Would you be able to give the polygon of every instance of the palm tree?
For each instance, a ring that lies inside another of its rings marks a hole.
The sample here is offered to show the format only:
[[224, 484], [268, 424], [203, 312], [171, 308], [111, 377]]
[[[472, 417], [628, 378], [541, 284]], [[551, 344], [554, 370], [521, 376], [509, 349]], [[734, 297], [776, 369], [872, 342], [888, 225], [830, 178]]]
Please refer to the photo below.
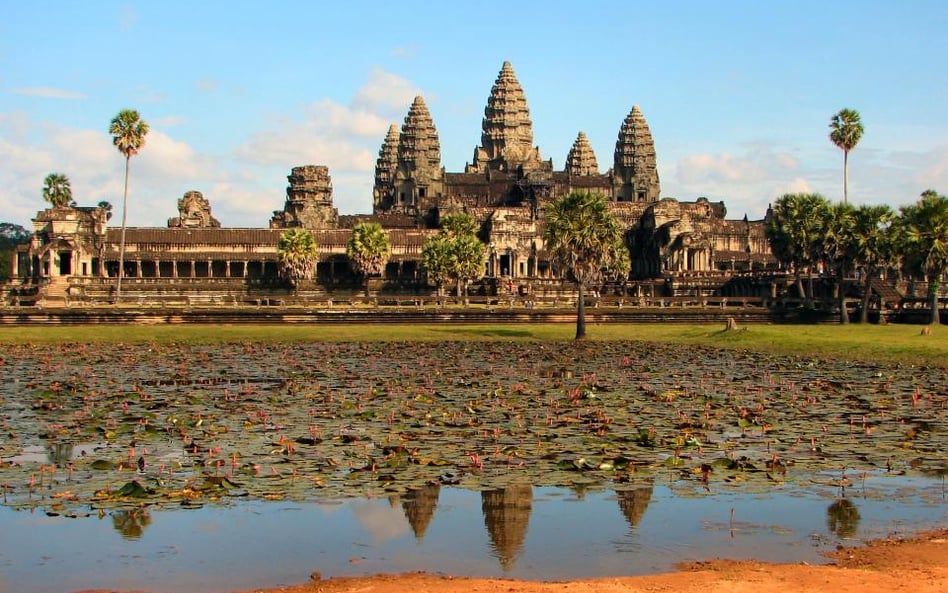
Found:
[[358, 272], [364, 275], [365, 283], [364, 289], [366, 298], [370, 296], [369, 279], [371, 275], [379, 275], [383, 273], [391, 251], [389, 236], [379, 223], [371, 222], [366, 222], [355, 225], [346, 247], [346, 254]]
[[301, 281], [313, 278], [318, 257], [318, 246], [315, 238], [310, 231], [302, 228], [292, 228], [281, 233], [277, 248], [281, 276], [295, 289]]
[[939, 324], [938, 293], [942, 278], [948, 270], [948, 197], [938, 195], [933, 189], [922, 193], [921, 199], [913, 205], [901, 207], [902, 218], [900, 222], [904, 226], [903, 233], [907, 258], [916, 260], [928, 280], [930, 303], [932, 313], [931, 324]]
[[863, 268], [863, 282], [860, 315], [860, 323], [867, 323], [872, 280], [880, 266], [887, 260], [891, 242], [889, 229], [894, 217], [892, 209], [887, 205], [861, 205], [853, 213], [853, 225], [851, 229], [855, 263]]
[[124, 188], [122, 210], [122, 218], [120, 242], [119, 265], [116, 289], [116, 300], [121, 299], [121, 287], [124, 274], [124, 263], [127, 211], [127, 202], [130, 161], [131, 157], [137, 154], [145, 144], [145, 137], [149, 130], [148, 124], [140, 118], [139, 113], [134, 110], [126, 109], [119, 112], [111, 121], [109, 131], [112, 136], [114, 145], [126, 159]]
[[454, 255], [450, 238], [441, 233], [427, 238], [422, 247], [421, 262], [428, 279], [436, 284], [439, 301], [443, 293], [443, 285], [451, 276], [451, 271], [454, 266]]
[[852, 109], [844, 108], [832, 117], [830, 125], [831, 132], [829, 136], [832, 142], [844, 152], [844, 203], [848, 203], [848, 153], [853, 150], [860, 140], [864, 130], [858, 111]]
[[446, 215], [441, 221], [442, 231], [450, 247], [451, 257], [451, 262], [449, 274], [456, 282], [456, 293], [458, 299], [464, 298], [466, 304], [467, 288], [469, 282], [483, 276], [486, 260], [486, 248], [476, 235], [478, 228], [476, 221], [470, 214], [459, 212]]
[[818, 194], [785, 194], [774, 203], [767, 217], [765, 231], [774, 256], [780, 261], [791, 266], [794, 271], [798, 293], [808, 308], [812, 308], [812, 277], [805, 291], [802, 280], [802, 274], [805, 270], [811, 277], [811, 268], [819, 258], [820, 243], [823, 235], [823, 226], [826, 219], [825, 211], [830, 206], [826, 199]]
[[44, 180], [44, 185], [42, 191], [42, 195], [45, 200], [50, 203], [53, 208], [59, 208], [74, 205], [70, 181], [66, 175], [61, 173], [49, 173]]
[[578, 288], [577, 309], [576, 339], [586, 338], [584, 298], [586, 287], [600, 281], [604, 269], [609, 269], [620, 249], [624, 249], [621, 225], [610, 210], [606, 199], [602, 194], [578, 191], [568, 194], [546, 206], [546, 227], [543, 232], [546, 246], [560, 266], [571, 276]]
[[845, 300], [846, 292], [845, 280], [855, 258], [853, 241], [854, 211], [853, 207], [845, 203], [832, 203], [823, 212], [825, 217], [823, 223], [823, 238], [819, 245], [821, 258], [834, 273], [836, 281], [836, 295], [841, 324], [848, 324], [849, 318]]
[[486, 251], [485, 246], [474, 234], [465, 234], [449, 238], [452, 254], [451, 276], [455, 278], [457, 283], [457, 292], [458, 298], [464, 298], [465, 305], [467, 305], [468, 283], [483, 276], [486, 262]]

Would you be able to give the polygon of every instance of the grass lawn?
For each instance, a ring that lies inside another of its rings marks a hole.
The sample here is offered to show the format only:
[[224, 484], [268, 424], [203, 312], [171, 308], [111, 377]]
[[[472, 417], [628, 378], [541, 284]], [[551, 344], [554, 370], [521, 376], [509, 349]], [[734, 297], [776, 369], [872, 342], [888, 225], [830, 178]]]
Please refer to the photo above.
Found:
[[[113, 343], [173, 343], [344, 341], [442, 341], [571, 340], [575, 330], [572, 324], [503, 325], [414, 324], [410, 325], [389, 324], [306, 325], [271, 325], [94, 325], [46, 327], [16, 326], [0, 328], [0, 344]], [[931, 335], [921, 336], [921, 325], [749, 325], [738, 331], [725, 332], [722, 325], [640, 324], [592, 325], [588, 326], [589, 340], [637, 340], [686, 345], [696, 344], [806, 356], [841, 358], [862, 361], [885, 360], [911, 365], [948, 367], [948, 326], [933, 326]]]

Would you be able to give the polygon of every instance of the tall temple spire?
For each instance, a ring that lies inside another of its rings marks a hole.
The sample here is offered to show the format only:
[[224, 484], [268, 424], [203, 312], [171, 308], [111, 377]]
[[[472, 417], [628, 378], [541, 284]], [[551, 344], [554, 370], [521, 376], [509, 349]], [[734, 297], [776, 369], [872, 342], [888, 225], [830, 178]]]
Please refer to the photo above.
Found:
[[649, 127], [638, 105], [635, 105], [622, 124], [615, 147], [613, 176], [616, 188], [615, 195], [618, 200], [627, 201], [652, 202], [660, 199], [660, 186], [657, 168], [655, 146]]
[[475, 150], [474, 162], [467, 168], [469, 172], [497, 169], [511, 170], [521, 166], [527, 169], [534, 168], [540, 161], [539, 150], [533, 146], [533, 133], [529, 110], [524, 92], [509, 61], [505, 61], [492, 88], [488, 99], [482, 124], [481, 146]]
[[443, 189], [439, 138], [430, 113], [422, 96], [416, 96], [404, 121], [398, 141], [397, 162], [394, 203], [403, 212], [417, 214], [429, 207], [430, 203]]
[[565, 171], [569, 174], [575, 176], [599, 175], [597, 159], [584, 131], [580, 131], [570, 150], [566, 160]]
[[406, 167], [411, 171], [418, 172], [433, 169], [440, 169], [440, 141], [430, 113], [424, 99], [420, 96], [416, 96], [404, 120], [398, 143], [398, 162], [399, 168]]
[[391, 124], [380, 149], [375, 171], [375, 182], [373, 194], [373, 207], [375, 211], [387, 209], [393, 205], [394, 179], [398, 164], [399, 131], [397, 125]]

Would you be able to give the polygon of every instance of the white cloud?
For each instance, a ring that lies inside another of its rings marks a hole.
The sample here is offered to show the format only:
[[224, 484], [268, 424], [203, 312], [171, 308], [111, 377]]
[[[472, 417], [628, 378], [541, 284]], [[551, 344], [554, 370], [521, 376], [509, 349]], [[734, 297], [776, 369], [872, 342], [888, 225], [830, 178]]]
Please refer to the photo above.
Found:
[[[312, 164], [327, 165], [333, 177], [352, 172], [363, 174], [370, 184], [378, 150], [392, 121], [400, 119], [407, 111], [412, 99], [419, 91], [403, 78], [376, 68], [370, 73], [366, 84], [356, 91], [348, 106], [327, 98], [304, 106], [297, 115], [272, 121], [265, 130], [252, 136], [234, 151], [237, 158], [247, 163], [264, 166], [281, 165], [288, 169], [295, 165]], [[365, 203], [370, 203], [370, 188], [365, 198]]]
[[86, 95], [78, 92], [50, 87], [19, 87], [11, 90], [15, 94], [43, 98], [75, 100], [86, 98]]
[[942, 195], [948, 194], [948, 146], [941, 146], [929, 153], [923, 164], [922, 170], [915, 174], [914, 180], [922, 187], [934, 189]]
[[374, 68], [370, 73], [368, 82], [357, 91], [352, 100], [352, 106], [359, 109], [393, 111], [400, 114], [405, 113], [416, 95], [422, 94], [421, 90], [414, 86], [406, 79], [378, 68]]

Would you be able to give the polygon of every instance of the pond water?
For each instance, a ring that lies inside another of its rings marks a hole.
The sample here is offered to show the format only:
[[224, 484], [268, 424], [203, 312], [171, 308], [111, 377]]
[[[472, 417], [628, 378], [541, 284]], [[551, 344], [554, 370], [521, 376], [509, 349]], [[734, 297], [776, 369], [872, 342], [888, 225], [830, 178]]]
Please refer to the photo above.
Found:
[[838, 488], [784, 489], [765, 494], [730, 492], [682, 493], [673, 485], [651, 485], [620, 491], [513, 486], [500, 491], [479, 492], [449, 487], [378, 499], [350, 499], [304, 503], [237, 500], [225, 505], [183, 510], [116, 511], [80, 518], [51, 517], [39, 510], [0, 508], [0, 592], [41, 593], [97, 588], [151, 591], [180, 590], [203, 592], [303, 583], [316, 570], [324, 577], [422, 570], [456, 575], [493, 576], [546, 580], [654, 573], [671, 569], [675, 562], [716, 557], [749, 558], [785, 562], [826, 563], [821, 553], [840, 543], [848, 544], [892, 534], [909, 534], [948, 522], [945, 485], [942, 480], [871, 476], [851, 487], [842, 500]]
[[408, 570], [545, 579], [643, 573], [667, 569], [678, 560], [723, 556], [820, 562], [820, 552], [840, 540], [860, 540], [945, 524], [945, 477], [948, 473], [948, 380], [943, 369], [631, 342], [444, 342], [430, 343], [190, 344], [9, 346], [0, 355], [0, 593], [106, 588], [219, 590], [304, 581], [314, 569], [326, 576]]

